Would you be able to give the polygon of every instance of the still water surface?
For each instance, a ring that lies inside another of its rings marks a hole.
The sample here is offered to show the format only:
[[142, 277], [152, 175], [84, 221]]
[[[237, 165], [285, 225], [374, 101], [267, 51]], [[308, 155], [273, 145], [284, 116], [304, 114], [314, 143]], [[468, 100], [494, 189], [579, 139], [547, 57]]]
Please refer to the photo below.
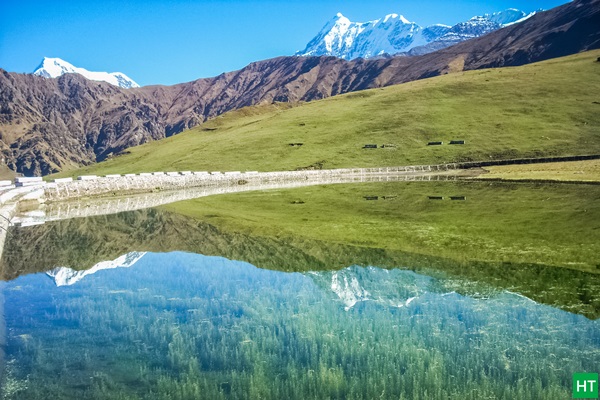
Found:
[[29, 274], [1, 284], [6, 339], [2, 395], [8, 399], [163, 399], [230, 398], [319, 399], [330, 398], [369, 399], [379, 398], [408, 399], [462, 398], [551, 399], [570, 398], [572, 373], [580, 371], [598, 371], [600, 364], [600, 321], [541, 304], [510, 291], [496, 290], [465, 295], [454, 292], [458, 278], [446, 279], [407, 270], [352, 266], [337, 271], [287, 272], [260, 269], [248, 263], [184, 252], [131, 253], [93, 273], [76, 273], [66, 270]]

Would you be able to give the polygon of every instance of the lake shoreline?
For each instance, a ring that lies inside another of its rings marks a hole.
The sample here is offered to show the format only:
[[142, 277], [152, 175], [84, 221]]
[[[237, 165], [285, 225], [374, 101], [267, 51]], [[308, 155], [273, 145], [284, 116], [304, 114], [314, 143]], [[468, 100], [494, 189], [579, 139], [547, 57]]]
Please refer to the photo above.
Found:
[[500, 181], [507, 181], [546, 182], [550, 183], [559, 182], [564, 182], [584, 184], [600, 184], [600, 160], [590, 159], [586, 160], [543, 163], [524, 165], [514, 165], [492, 166], [484, 168], [484, 174], [477, 177], [481, 180]]

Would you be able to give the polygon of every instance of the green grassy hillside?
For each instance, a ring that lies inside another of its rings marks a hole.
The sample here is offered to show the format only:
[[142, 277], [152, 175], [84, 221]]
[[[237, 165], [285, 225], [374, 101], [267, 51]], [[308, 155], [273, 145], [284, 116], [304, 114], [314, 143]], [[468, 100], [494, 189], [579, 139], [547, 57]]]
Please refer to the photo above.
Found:
[[[314, 165], [325, 168], [406, 165], [549, 155], [568, 155], [600, 153], [600, 62], [596, 61], [600, 54], [598, 50], [520, 67], [462, 72], [380, 89], [357, 92], [295, 106], [280, 104], [251, 107], [226, 114], [174, 137], [129, 149], [129, 153], [79, 170], [65, 171], [59, 175], [124, 173], [175, 170], [289, 170]], [[364, 144], [392, 145], [384, 148], [363, 149]], [[449, 140], [466, 140], [466, 145], [447, 145]], [[427, 146], [427, 141], [444, 141], [443, 146]], [[289, 146], [300, 142], [303, 146]]]
[[[443, 258], [460, 262], [496, 262], [541, 264], [596, 273], [600, 273], [600, 197], [600, 185], [506, 183], [495, 182], [398, 182], [331, 185], [282, 190], [258, 191], [206, 197], [165, 205], [164, 209], [210, 223], [222, 230], [274, 238], [302, 238], [363, 247], [380, 248]], [[465, 196], [465, 201], [452, 201], [449, 196]], [[443, 196], [444, 200], [431, 200], [428, 196]], [[377, 200], [366, 200], [367, 196], [377, 196]]]

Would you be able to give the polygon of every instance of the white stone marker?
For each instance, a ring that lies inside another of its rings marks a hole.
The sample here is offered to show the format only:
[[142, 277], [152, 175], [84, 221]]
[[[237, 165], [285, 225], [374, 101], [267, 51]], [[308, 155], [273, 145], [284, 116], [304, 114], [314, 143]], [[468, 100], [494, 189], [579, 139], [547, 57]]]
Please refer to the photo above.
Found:
[[83, 181], [87, 181], [94, 180], [98, 179], [98, 176], [94, 175], [86, 175], [82, 176], [78, 176], [77, 179], [78, 180]]

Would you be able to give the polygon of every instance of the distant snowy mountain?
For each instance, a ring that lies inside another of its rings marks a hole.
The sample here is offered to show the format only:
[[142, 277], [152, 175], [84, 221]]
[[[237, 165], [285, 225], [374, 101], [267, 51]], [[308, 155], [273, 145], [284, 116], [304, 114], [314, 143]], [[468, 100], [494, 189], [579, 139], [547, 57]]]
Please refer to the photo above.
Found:
[[[483, 17], [486, 18], [503, 26], [507, 26], [516, 23], [521, 22], [526, 19], [536, 14], [536, 11], [529, 13], [519, 10], [513, 8], [491, 14], [484, 14]], [[541, 9], [537, 11], [542, 11]]]
[[346, 59], [352, 59], [360, 57], [368, 58], [386, 53], [391, 54], [410, 50], [410, 48], [429, 43], [421, 27], [416, 24], [405, 19], [402, 15], [390, 14], [381, 19], [364, 23], [352, 22], [340, 13], [338, 13], [307, 46], [299, 55], [311, 56], [316, 55], [331, 55]]
[[56, 78], [67, 73], [76, 73], [81, 75], [88, 79], [96, 81], [104, 81], [116, 86], [124, 88], [135, 88], [140, 86], [137, 83], [122, 73], [118, 72], [109, 73], [107, 72], [97, 72], [89, 71], [83, 68], [79, 68], [59, 58], [52, 58], [44, 57], [43, 61], [35, 70], [32, 74], [48, 78]]
[[132, 266], [144, 256], [147, 252], [130, 252], [112, 261], [103, 261], [95, 265], [91, 268], [87, 270], [79, 271], [66, 267], [57, 267], [45, 273], [49, 276], [54, 279], [56, 286], [69, 286], [75, 284], [86, 276], [94, 274], [101, 270], [119, 268], [127, 268]]
[[321, 31], [309, 42], [304, 50], [295, 54], [302, 56], [318, 56], [325, 55], [334, 56], [348, 60], [358, 58], [370, 58], [386, 54], [391, 55], [401, 53], [412, 55], [428, 53], [466, 40], [481, 36], [498, 29], [525, 20], [536, 13], [528, 13], [514, 9], [510, 9], [500, 12], [474, 17], [467, 21], [452, 26], [437, 24], [424, 28], [398, 14], [389, 14], [383, 18], [367, 22], [353, 22], [339, 13], [323, 27]]

